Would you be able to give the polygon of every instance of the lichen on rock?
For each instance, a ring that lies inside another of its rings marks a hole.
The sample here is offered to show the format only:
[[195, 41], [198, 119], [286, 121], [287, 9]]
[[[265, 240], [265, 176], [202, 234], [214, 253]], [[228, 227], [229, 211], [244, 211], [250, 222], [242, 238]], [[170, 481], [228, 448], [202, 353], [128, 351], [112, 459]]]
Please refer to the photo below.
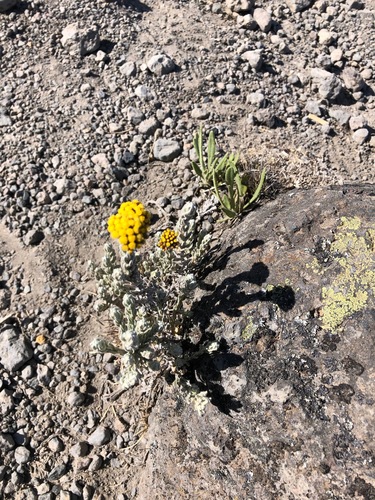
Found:
[[347, 317], [363, 309], [367, 304], [369, 293], [375, 294], [375, 273], [374, 242], [375, 227], [364, 228], [359, 217], [346, 218], [342, 216], [341, 225], [338, 229], [334, 240], [331, 246], [331, 251], [334, 257], [333, 265], [338, 265], [340, 270], [329, 286], [322, 288], [323, 307], [322, 311], [323, 315], [322, 325], [324, 329], [335, 331], [339, 328]]

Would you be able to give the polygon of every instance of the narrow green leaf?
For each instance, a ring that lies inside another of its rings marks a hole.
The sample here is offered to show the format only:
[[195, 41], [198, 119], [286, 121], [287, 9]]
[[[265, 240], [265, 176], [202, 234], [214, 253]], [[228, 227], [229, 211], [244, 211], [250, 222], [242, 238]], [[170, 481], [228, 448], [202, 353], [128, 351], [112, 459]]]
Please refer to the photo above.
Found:
[[207, 165], [209, 172], [214, 166], [214, 160], [216, 152], [215, 136], [213, 131], [211, 131], [209, 135], [207, 150]]
[[245, 205], [244, 209], [245, 209], [257, 200], [259, 197], [265, 181], [266, 173], [266, 169], [263, 169], [261, 175], [259, 183], [257, 188], [249, 202]]
[[198, 175], [201, 179], [202, 177], [202, 172], [197, 163], [196, 163], [192, 161], [192, 163], [191, 161], [192, 167], [193, 169], [197, 176]]

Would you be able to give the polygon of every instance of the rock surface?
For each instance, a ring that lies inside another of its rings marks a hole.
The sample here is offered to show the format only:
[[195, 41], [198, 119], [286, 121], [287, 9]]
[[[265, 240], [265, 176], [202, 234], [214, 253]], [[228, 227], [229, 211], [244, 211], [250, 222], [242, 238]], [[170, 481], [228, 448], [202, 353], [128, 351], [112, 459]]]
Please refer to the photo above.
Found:
[[204, 283], [212, 292], [202, 296], [197, 320], [217, 338], [225, 338], [227, 349], [204, 364], [195, 368], [200, 380], [206, 380], [213, 402], [202, 419], [188, 407], [181, 408], [171, 394], [167, 393], [160, 399], [149, 420], [146, 448], [150, 449], [144, 469], [134, 478], [135, 498], [145, 498], [152, 495], [162, 498], [172, 497], [178, 483], [179, 498], [196, 498], [200, 491], [207, 491], [207, 498], [275, 498], [281, 493], [284, 498], [326, 498], [327, 492], [334, 498], [371, 498], [375, 485], [370, 457], [374, 454], [375, 404], [373, 396], [375, 343], [371, 334], [374, 324], [375, 258], [374, 187], [367, 186], [355, 188], [291, 192], [251, 213], [232, 230], [226, 230], [221, 238], [222, 247]]

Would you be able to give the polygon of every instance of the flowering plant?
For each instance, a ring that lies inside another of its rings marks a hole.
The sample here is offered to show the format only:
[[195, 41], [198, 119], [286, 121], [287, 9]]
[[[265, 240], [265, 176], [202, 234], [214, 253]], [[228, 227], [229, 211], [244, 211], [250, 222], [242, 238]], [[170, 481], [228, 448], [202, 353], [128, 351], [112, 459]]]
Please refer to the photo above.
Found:
[[205, 352], [210, 352], [218, 347], [215, 342], [204, 345], [193, 353], [187, 351], [185, 347], [187, 334], [184, 329], [184, 320], [189, 313], [189, 309], [197, 283], [195, 273], [208, 247], [210, 239], [208, 235], [198, 229], [196, 207], [191, 203], [185, 204], [175, 230], [167, 229], [160, 236], [156, 248], [141, 254], [136, 251], [144, 244], [151, 216], [137, 200], [122, 204], [117, 214], [109, 218], [108, 227], [111, 236], [119, 240], [121, 247], [119, 258], [112, 245], [106, 244], [101, 266], [93, 267], [98, 285], [98, 300], [95, 306], [98, 311], [109, 310], [110, 317], [118, 329], [120, 343], [110, 342], [104, 339], [95, 339], [91, 345], [97, 352], [109, 352], [121, 356], [120, 382], [125, 389], [129, 388], [137, 384], [146, 372], [153, 371], [163, 375], [172, 374], [184, 395], [189, 394], [187, 398], [194, 403], [198, 411], [202, 411], [207, 400], [206, 393], [200, 391], [182, 377], [190, 361]]

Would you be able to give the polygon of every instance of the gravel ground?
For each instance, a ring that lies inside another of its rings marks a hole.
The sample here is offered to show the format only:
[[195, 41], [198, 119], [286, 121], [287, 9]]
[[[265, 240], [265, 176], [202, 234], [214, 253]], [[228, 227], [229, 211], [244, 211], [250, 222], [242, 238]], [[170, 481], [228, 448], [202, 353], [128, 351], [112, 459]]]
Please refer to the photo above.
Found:
[[[126, 197], [139, 197], [159, 216], [161, 226], [190, 199], [207, 208], [212, 203], [191, 172], [192, 136], [201, 124], [205, 132], [214, 129], [221, 149], [240, 151], [245, 165], [266, 165], [273, 192], [287, 188], [374, 181], [375, 115], [375, 2], [371, 0], [326, 1], [296, 0], [277, 1], [229, 0], [222, 2], [140, 0], [23, 2], [0, 0], [0, 359], [0, 497], [9, 499], [132, 498], [127, 483], [144, 461], [136, 445], [146, 427], [145, 418], [156, 392], [143, 385], [129, 398], [120, 398], [114, 383], [118, 369], [111, 355], [92, 355], [88, 346], [96, 332], [112, 335], [110, 325], [95, 316], [91, 306], [95, 287], [87, 268], [87, 259], [98, 259], [106, 234], [106, 219]], [[214, 223], [215, 212], [206, 224]]]

